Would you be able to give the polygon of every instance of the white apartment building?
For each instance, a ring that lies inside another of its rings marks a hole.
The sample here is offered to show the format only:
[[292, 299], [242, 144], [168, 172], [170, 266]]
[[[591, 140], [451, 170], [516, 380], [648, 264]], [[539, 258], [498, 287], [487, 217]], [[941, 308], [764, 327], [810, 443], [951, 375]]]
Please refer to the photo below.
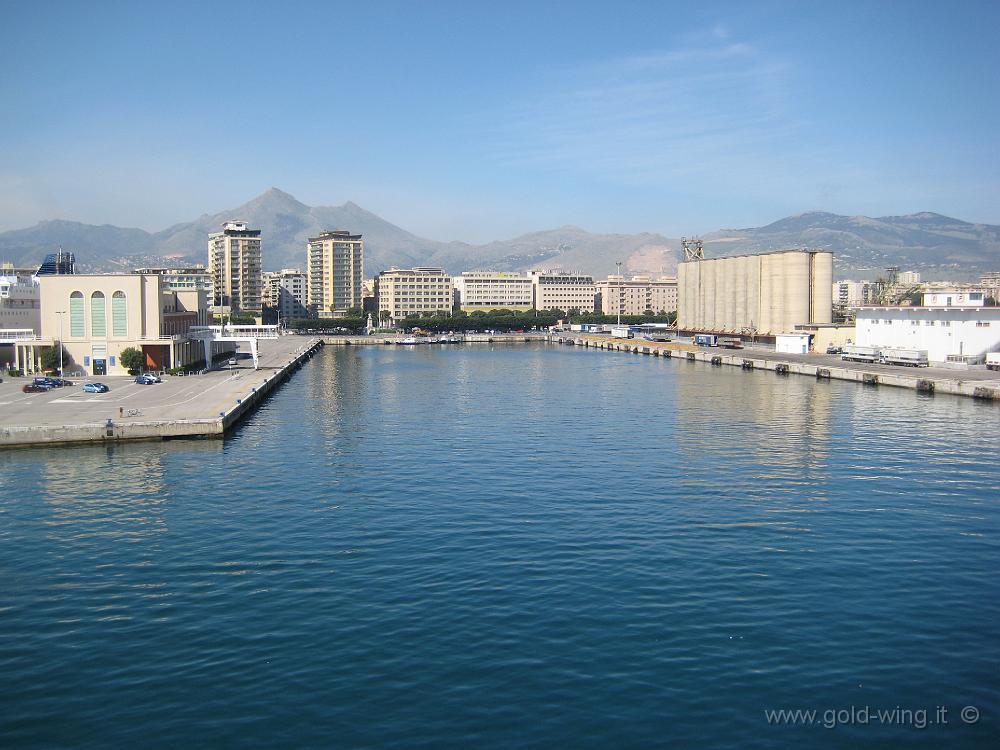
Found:
[[565, 311], [577, 310], [581, 312], [593, 312], [597, 310], [597, 289], [592, 276], [559, 272], [531, 270], [527, 274], [533, 285], [532, 306], [537, 310], [559, 309]]
[[451, 315], [454, 304], [454, 288], [451, 276], [442, 268], [424, 268], [404, 269], [392, 268], [380, 273], [374, 280], [374, 291], [380, 318], [400, 319], [414, 313], [431, 313]]
[[248, 229], [247, 223], [239, 221], [229, 221], [223, 224], [222, 231], [210, 234], [208, 242], [208, 266], [213, 285], [212, 302], [214, 307], [234, 311], [260, 312], [262, 308], [261, 243], [260, 230]]
[[37, 335], [40, 330], [41, 317], [40, 306], [40, 288], [36, 277], [22, 269], [14, 269], [11, 265], [0, 269], [0, 330], [18, 330], [25, 331], [29, 329]]
[[326, 230], [316, 237], [307, 239], [307, 305], [312, 316], [321, 318], [342, 317], [348, 309], [363, 306], [363, 244], [362, 235], [343, 230]]
[[309, 312], [307, 304], [307, 275], [301, 269], [282, 269], [280, 272], [263, 272], [263, 304], [268, 307], [277, 309], [280, 321], [286, 322], [291, 320], [309, 318]]
[[995, 300], [1000, 301], [1000, 272], [989, 272], [982, 275], [980, 279], [980, 285], [989, 297], [991, 297]]
[[862, 281], [842, 280], [832, 284], [832, 305], [848, 308], [855, 308], [873, 303], [875, 286], [872, 282]]
[[596, 282], [601, 312], [606, 315], [642, 315], [651, 310], [655, 313], [676, 311], [678, 306], [678, 285], [676, 277], [662, 277], [655, 279], [645, 276], [637, 276], [627, 279], [621, 275], [611, 275], [607, 279]]
[[533, 281], [522, 273], [493, 271], [474, 271], [465, 273], [453, 279], [456, 296], [456, 305], [463, 311], [468, 312], [480, 310], [485, 311], [497, 309], [505, 309], [525, 312], [533, 307]]

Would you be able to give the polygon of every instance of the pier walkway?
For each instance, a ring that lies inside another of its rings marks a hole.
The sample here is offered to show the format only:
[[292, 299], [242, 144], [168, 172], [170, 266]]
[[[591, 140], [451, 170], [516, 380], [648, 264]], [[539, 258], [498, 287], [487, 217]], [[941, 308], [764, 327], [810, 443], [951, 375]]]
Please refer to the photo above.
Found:
[[[220, 437], [317, 349], [323, 344], [319, 339], [299, 336], [284, 336], [259, 343], [259, 369], [255, 369], [252, 358], [240, 357], [233, 368], [225, 367], [201, 375], [163, 376], [163, 382], [153, 385], [139, 385], [130, 377], [99, 376], [73, 380], [73, 385], [54, 389], [44, 393], [23, 393], [21, 389], [31, 378], [4, 378], [0, 386], [0, 408], [3, 418], [0, 428], [0, 446], [49, 444], [50, 443], [205, 436]], [[110, 391], [101, 395], [82, 392], [84, 382], [101, 382], [109, 386]]]

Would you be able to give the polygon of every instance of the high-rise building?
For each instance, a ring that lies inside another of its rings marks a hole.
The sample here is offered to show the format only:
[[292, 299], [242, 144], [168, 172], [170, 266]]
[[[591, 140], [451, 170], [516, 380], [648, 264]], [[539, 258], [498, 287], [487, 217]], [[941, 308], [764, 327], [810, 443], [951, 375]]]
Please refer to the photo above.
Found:
[[262, 308], [261, 245], [261, 231], [248, 229], [247, 223], [239, 221], [229, 221], [223, 224], [222, 232], [210, 233], [208, 243], [208, 264], [213, 286], [213, 306], [234, 311], [260, 312]]
[[307, 275], [299, 269], [283, 269], [278, 272], [264, 272], [263, 304], [269, 307], [277, 309], [280, 321], [288, 321], [310, 317], [307, 302]]
[[466, 312], [502, 309], [518, 311], [526, 311], [532, 309], [533, 299], [533, 287], [531, 279], [521, 273], [496, 271], [469, 271], [453, 279], [457, 305], [461, 310]]
[[375, 279], [375, 292], [380, 317], [386, 312], [392, 319], [399, 319], [409, 314], [427, 312], [448, 315], [452, 313], [454, 302], [454, 288], [451, 276], [442, 268], [426, 268], [402, 269], [392, 268], [379, 274]]
[[341, 317], [352, 307], [361, 307], [363, 300], [363, 247], [362, 234], [354, 235], [344, 230], [328, 230], [313, 238], [309, 238], [307, 248], [307, 303], [311, 314], [317, 317]]
[[597, 289], [592, 276], [550, 271], [532, 271], [527, 274], [533, 285], [533, 307], [537, 310], [548, 310], [557, 309], [565, 311], [595, 312], [597, 308]]
[[607, 279], [596, 282], [602, 313], [606, 315], [642, 315], [649, 311], [656, 313], [677, 311], [678, 286], [676, 277], [661, 277], [655, 280], [645, 276], [636, 276], [629, 280], [620, 275], [611, 275]]

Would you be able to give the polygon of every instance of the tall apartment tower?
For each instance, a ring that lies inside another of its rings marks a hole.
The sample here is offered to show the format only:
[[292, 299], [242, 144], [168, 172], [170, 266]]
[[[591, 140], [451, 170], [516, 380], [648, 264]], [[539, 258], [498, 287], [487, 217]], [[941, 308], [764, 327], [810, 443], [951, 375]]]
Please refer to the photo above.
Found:
[[259, 313], [262, 309], [261, 230], [248, 229], [245, 222], [229, 221], [223, 224], [222, 231], [209, 234], [208, 244], [208, 263], [213, 291], [213, 306]]
[[317, 317], [340, 317], [350, 308], [363, 306], [363, 247], [362, 234], [355, 235], [345, 230], [328, 230], [313, 238], [308, 238], [307, 253], [307, 300], [311, 314]]

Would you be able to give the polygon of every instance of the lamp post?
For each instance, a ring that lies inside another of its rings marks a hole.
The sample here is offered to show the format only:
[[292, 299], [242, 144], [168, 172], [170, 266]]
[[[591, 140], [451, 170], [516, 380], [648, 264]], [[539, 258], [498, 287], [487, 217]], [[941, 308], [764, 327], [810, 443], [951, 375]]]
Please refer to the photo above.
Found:
[[621, 276], [621, 272], [622, 262], [617, 260], [616, 264], [618, 276], [619, 293], [618, 298], [617, 324], [621, 326], [621, 311], [623, 304], [623, 279]]
[[66, 311], [63, 310], [54, 312], [59, 316], [59, 340], [58, 344], [59, 348], [59, 377], [63, 377], [63, 346], [62, 342], [63, 334], [63, 316]]

